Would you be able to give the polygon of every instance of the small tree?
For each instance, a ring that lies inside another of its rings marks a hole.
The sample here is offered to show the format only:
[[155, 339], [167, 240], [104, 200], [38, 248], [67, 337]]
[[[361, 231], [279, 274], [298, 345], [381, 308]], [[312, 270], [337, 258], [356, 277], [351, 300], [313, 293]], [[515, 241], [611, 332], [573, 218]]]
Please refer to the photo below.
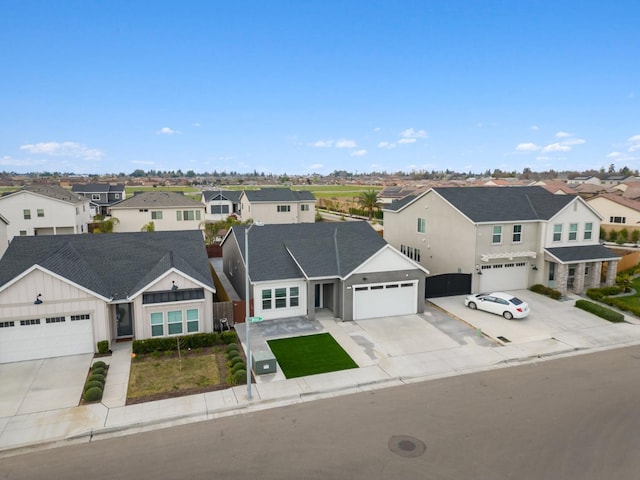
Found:
[[609, 241], [614, 242], [616, 242], [618, 237], [618, 232], [614, 229], [613, 229], [609, 232], [608, 237]]
[[358, 198], [358, 203], [368, 214], [369, 221], [372, 219], [374, 210], [378, 209], [380, 205], [378, 201], [377, 192], [372, 189], [362, 192]]
[[93, 233], [112, 233], [115, 225], [119, 223], [119, 220], [115, 217], [111, 217], [106, 220], [102, 220], [96, 228], [94, 228]]
[[634, 243], [638, 243], [640, 240], [640, 230], [635, 229], [635, 230], [632, 231], [631, 236], [631, 241]]
[[141, 231], [144, 232], [151, 232], [155, 231], [155, 225], [153, 221], [150, 221], [141, 228]]

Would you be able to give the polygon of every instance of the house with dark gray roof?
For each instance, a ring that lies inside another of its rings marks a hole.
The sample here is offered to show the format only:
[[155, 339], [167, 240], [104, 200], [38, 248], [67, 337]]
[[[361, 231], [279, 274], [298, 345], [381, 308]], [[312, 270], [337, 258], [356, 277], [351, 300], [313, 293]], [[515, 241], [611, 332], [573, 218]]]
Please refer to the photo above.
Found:
[[[334, 317], [347, 321], [359, 319], [412, 314], [423, 312], [426, 269], [400, 253], [390, 245], [364, 221], [258, 225], [233, 227], [222, 243], [225, 274], [242, 299], [250, 298], [253, 314], [266, 320], [293, 317], [315, 318], [315, 312], [320, 309], [330, 310]], [[246, 290], [246, 246], [249, 252], [249, 294]]]
[[295, 191], [288, 188], [279, 188], [262, 188], [254, 190], [243, 190], [240, 197], [240, 213], [242, 221], [252, 220], [257, 223], [268, 224], [286, 224], [309, 223], [315, 222], [315, 197], [310, 191]]
[[109, 210], [109, 215], [118, 219], [114, 224], [114, 232], [138, 232], [144, 229], [148, 230], [152, 224], [151, 230], [158, 231], [198, 230], [203, 229], [205, 207], [202, 203], [180, 192], [164, 191], [137, 192], [133, 196], [111, 206]]
[[15, 237], [0, 263], [0, 363], [95, 352], [97, 342], [172, 336], [213, 330], [213, 296], [215, 289], [202, 236], [199, 231], [180, 231], [86, 235]]
[[[559, 290], [564, 296], [569, 290], [579, 294], [591, 287], [614, 284], [619, 255], [599, 244], [599, 233], [602, 216], [578, 195], [556, 195], [539, 186], [514, 186], [510, 187], [435, 187], [422, 194], [387, 205], [384, 209], [384, 238], [403, 253], [430, 270], [426, 288], [426, 296], [440, 296], [485, 291], [525, 289], [534, 284], [541, 284]], [[601, 275], [606, 269], [606, 277], [602, 280]]]
[[205, 220], [208, 222], [217, 222], [226, 220], [231, 215], [240, 216], [240, 196], [243, 191], [237, 190], [210, 190], [202, 192], [201, 201], [205, 206]]
[[107, 215], [109, 207], [121, 201], [126, 199], [125, 185], [121, 184], [113, 185], [105, 183], [90, 183], [88, 184], [76, 184], [72, 185], [72, 191], [77, 194], [89, 199], [92, 211], [92, 215]]
[[8, 243], [7, 226], [9, 225], [9, 221], [5, 217], [0, 214], [0, 258], [2, 257], [8, 246], [9, 241]]
[[92, 219], [90, 204], [88, 200], [58, 185], [28, 185], [19, 190], [0, 196], [0, 214], [8, 220], [7, 235], [9, 241], [18, 236], [49, 235], [72, 234], [88, 233], [88, 227]]

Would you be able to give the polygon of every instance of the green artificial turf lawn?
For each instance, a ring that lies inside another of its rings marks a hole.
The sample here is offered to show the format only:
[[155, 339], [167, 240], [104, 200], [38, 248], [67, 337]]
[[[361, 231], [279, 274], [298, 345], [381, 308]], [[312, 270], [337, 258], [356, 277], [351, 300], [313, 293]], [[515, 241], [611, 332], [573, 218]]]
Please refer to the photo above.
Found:
[[270, 347], [287, 379], [348, 369], [359, 367], [357, 365], [333, 338], [329, 333], [305, 336], [267, 341]]

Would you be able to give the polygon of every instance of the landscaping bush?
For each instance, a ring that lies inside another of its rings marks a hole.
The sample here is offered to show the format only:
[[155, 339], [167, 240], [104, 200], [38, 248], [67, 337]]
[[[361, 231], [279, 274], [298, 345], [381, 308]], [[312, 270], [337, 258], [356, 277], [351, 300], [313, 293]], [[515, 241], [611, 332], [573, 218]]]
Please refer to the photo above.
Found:
[[225, 349], [226, 353], [228, 353], [233, 350], [238, 350], [238, 346], [237, 343], [231, 343], [227, 345]]
[[595, 303], [584, 300], [577, 300], [575, 304], [576, 307], [594, 314], [604, 319], [615, 323], [620, 322], [624, 322], [624, 315], [620, 313]]
[[91, 369], [91, 373], [92, 375], [97, 374], [102, 375], [106, 377], [106, 369], [102, 368], [103, 367], [99, 367], [97, 368], [93, 368]]
[[237, 342], [237, 336], [235, 331], [225, 331], [220, 334], [221, 340], [221, 342], [225, 344], [229, 344]]
[[107, 364], [103, 361], [98, 361], [94, 362], [91, 368], [93, 369], [91, 370], [98, 368], [102, 368], [107, 369]]
[[545, 286], [541, 284], [535, 284], [530, 287], [529, 290], [549, 297], [558, 301], [561, 297], [561, 292], [557, 290]]
[[225, 331], [221, 336], [218, 332], [208, 333], [201, 333], [188, 335], [177, 337], [169, 337], [153, 338], [133, 341], [133, 353], [138, 354], [146, 354], [154, 352], [167, 351], [173, 351], [177, 350], [177, 343], [179, 338], [180, 349], [191, 349], [214, 346], [222, 343], [227, 344], [232, 343], [237, 340], [235, 331]]
[[85, 392], [89, 389], [93, 387], [97, 387], [101, 389], [103, 389], [103, 385], [101, 382], [95, 381], [88, 381], [85, 386], [84, 390]]
[[244, 364], [244, 361], [242, 357], [238, 356], [237, 356], [235, 357], [234, 357], [229, 360], [229, 364], [233, 367], [235, 365], [240, 363]]
[[86, 402], [95, 402], [101, 400], [101, 399], [103, 395], [103, 389], [98, 387], [93, 387], [86, 390], [83, 397]]
[[242, 369], [240, 369], [231, 375], [233, 385], [234, 384], [245, 384], [246, 382], [246, 378], [247, 374], [246, 370]]
[[238, 371], [241, 370], [246, 370], [246, 366], [243, 360], [242, 362], [238, 362], [233, 365], [230, 370], [231, 370], [231, 373], [234, 374]]
[[109, 349], [109, 342], [108, 340], [105, 340], [97, 342], [97, 349], [99, 354], [104, 354], [108, 353]]
[[230, 360], [236, 357], [239, 357], [240, 355], [241, 354], [237, 351], [239, 350], [230, 350], [230, 351], [226, 353], [226, 358]]
[[103, 386], [105, 383], [105, 376], [100, 374], [93, 374], [93, 373], [89, 376], [88, 381], [88, 382], [93, 381], [97, 381], [101, 383]]

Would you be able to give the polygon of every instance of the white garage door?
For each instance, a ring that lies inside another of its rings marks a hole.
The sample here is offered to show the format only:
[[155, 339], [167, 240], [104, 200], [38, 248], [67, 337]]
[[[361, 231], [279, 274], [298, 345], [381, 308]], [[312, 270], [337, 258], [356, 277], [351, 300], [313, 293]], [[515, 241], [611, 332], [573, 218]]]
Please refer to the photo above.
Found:
[[0, 322], [0, 363], [13, 362], [94, 352], [92, 324], [90, 315], [61, 316], [45, 318], [35, 318]]
[[357, 320], [370, 318], [413, 314], [417, 313], [417, 305], [418, 282], [403, 282], [353, 286], [353, 319]]
[[525, 262], [510, 262], [506, 263], [481, 265], [481, 274], [479, 281], [480, 286], [479, 291], [484, 292], [524, 289], [528, 288], [528, 281], [529, 263]]

